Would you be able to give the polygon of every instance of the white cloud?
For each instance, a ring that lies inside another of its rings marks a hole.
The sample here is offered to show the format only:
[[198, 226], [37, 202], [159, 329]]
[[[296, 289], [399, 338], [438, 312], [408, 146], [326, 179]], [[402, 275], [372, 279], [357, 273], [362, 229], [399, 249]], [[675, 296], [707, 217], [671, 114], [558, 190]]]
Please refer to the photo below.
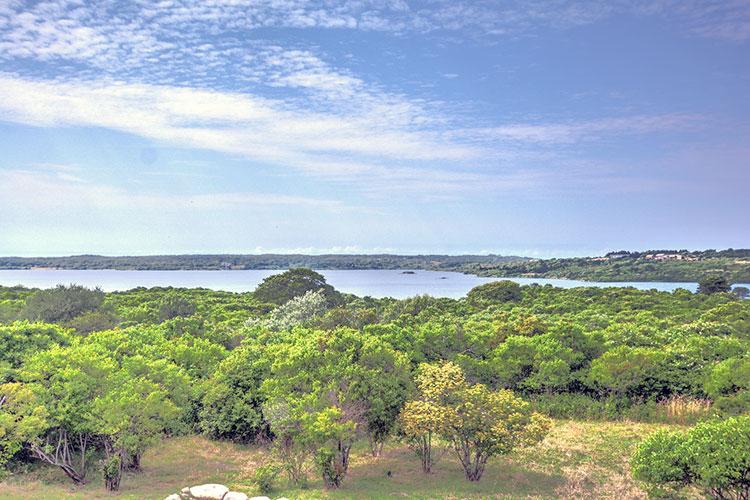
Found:
[[416, 111], [407, 103], [374, 102], [371, 109], [358, 109], [353, 113], [329, 114], [287, 109], [283, 102], [266, 99], [251, 95], [216, 92], [176, 87], [112, 82], [62, 82], [34, 81], [0, 74], [0, 93], [6, 97], [0, 103], [0, 118], [7, 121], [40, 126], [97, 126], [122, 131], [186, 146], [240, 154], [253, 159], [291, 167], [319, 169], [328, 164], [335, 168], [336, 163], [323, 156], [328, 153], [362, 155], [386, 159], [432, 160], [437, 159], [464, 159], [474, 157], [478, 151], [458, 144], [445, 144], [437, 131], [420, 130], [409, 126]]
[[597, 141], [606, 135], [639, 134], [694, 129], [698, 128], [705, 118], [697, 115], [679, 114], [664, 114], [662, 115], [640, 115], [625, 117], [563, 123], [513, 124], [471, 131], [467, 132], [479, 137], [540, 145]]
[[352, 209], [337, 201], [268, 193], [215, 193], [194, 195], [182, 194], [170, 194], [155, 192], [138, 192], [117, 187], [89, 182], [82, 178], [61, 173], [53, 175], [40, 171], [16, 169], [18, 170], [0, 170], [0, 206], [5, 205], [5, 211], [12, 212], [23, 206], [20, 200], [33, 200], [34, 210], [104, 210], [129, 211], [135, 209], [146, 212], [174, 211], [188, 213], [192, 211], [219, 210], [232, 210], [246, 207], [285, 206], [303, 206], [318, 209], [336, 211]]
[[[556, 145], [598, 140], [614, 135], [665, 132], [698, 126], [698, 117], [686, 115], [637, 116], [558, 124], [511, 124], [497, 127], [472, 129], [454, 127], [433, 119], [416, 105], [385, 96], [370, 103], [327, 113], [292, 109], [285, 102], [252, 95], [176, 87], [103, 81], [54, 82], [30, 80], [0, 73], [0, 93], [7, 98], [0, 102], [0, 119], [36, 126], [91, 126], [117, 130], [176, 145], [239, 155], [260, 164], [276, 166], [282, 172], [294, 171], [352, 185], [361, 193], [374, 198], [397, 194], [416, 195], [423, 199], [455, 199], [478, 193], [507, 192], [545, 192], [554, 185], [558, 191], [589, 175], [606, 183], [610, 172], [599, 172], [588, 163], [571, 161], [552, 148]], [[191, 198], [192, 207], [253, 201], [233, 193], [207, 199]], [[50, 166], [60, 178], [75, 181], [79, 176], [70, 166]], [[118, 195], [102, 190], [86, 194], [104, 204]], [[548, 161], [553, 167], [523, 165], [529, 158]], [[424, 116], [430, 128], [415, 119]], [[148, 199], [138, 200], [152, 207]]]

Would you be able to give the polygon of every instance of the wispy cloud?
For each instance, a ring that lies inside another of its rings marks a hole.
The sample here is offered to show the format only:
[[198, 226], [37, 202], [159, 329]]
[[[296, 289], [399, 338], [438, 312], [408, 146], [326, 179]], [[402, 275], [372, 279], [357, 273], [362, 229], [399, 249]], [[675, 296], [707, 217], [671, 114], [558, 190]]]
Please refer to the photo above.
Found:
[[188, 213], [192, 211], [219, 210], [235, 210], [250, 207], [275, 207], [284, 206], [307, 207], [331, 211], [352, 210], [338, 201], [271, 193], [229, 193], [223, 192], [194, 195], [188, 194], [167, 194], [159, 192], [133, 191], [124, 188], [90, 182], [82, 178], [65, 174], [50, 174], [40, 171], [17, 169], [19, 170], [0, 170], [0, 206], [6, 204], [15, 205], [17, 199], [34, 199], [35, 209], [43, 208], [49, 210], [71, 209], [76, 210], [112, 210], [167, 211]]
[[329, 0], [324, 2], [304, 0], [161, 0], [101, 0], [91, 4], [73, 0], [50, 0], [43, 2], [4, 2], [0, 9], [0, 58], [8, 62], [34, 60], [46, 63], [37, 74], [64, 69], [77, 74], [112, 75], [145, 81], [163, 81], [201, 86], [216, 86], [233, 76], [236, 85], [287, 85], [337, 91], [357, 84], [356, 78], [343, 72], [333, 72], [321, 67], [305, 46], [280, 48], [259, 34], [266, 28], [379, 31], [397, 33], [460, 33], [465, 37], [493, 38], [507, 36], [534, 35], [545, 29], [564, 29], [596, 22], [608, 17], [630, 13], [661, 18], [699, 35], [738, 41], [750, 40], [750, 10], [745, 0], [661, 0], [646, 2], [639, 0], [535, 0], [500, 2], [494, 0], [362, 1]]
[[237, 94], [176, 87], [112, 82], [62, 82], [36, 81], [5, 75], [0, 77], [0, 91], [5, 97], [0, 104], [0, 117], [8, 121], [41, 126], [100, 126], [184, 145], [243, 155], [259, 160], [302, 168], [318, 168], [326, 163], [326, 158], [318, 155], [329, 153], [367, 155], [383, 158], [414, 159], [465, 159], [476, 155], [476, 151], [462, 145], [443, 143], [438, 131], [423, 130], [410, 126], [418, 112], [408, 103], [375, 102], [368, 111], [360, 109], [350, 115], [345, 109], [328, 114], [286, 109], [284, 103], [247, 94]]
[[707, 118], [698, 115], [680, 114], [664, 114], [662, 115], [641, 115], [585, 121], [562, 123], [546, 123], [512, 124], [489, 128], [475, 130], [471, 132], [477, 136], [537, 145], [585, 142], [595, 141], [612, 134], [644, 134], [696, 129], [700, 128]]
[[[9, 121], [40, 126], [92, 126], [118, 130], [178, 145], [234, 154], [259, 163], [340, 182], [356, 183], [358, 191], [377, 197], [386, 193], [418, 193], [432, 199], [460, 197], [472, 192], [533, 190], [559, 181], [555, 173], [539, 169], [520, 168], [517, 161], [530, 154], [538, 159], [551, 153], [528, 151], [555, 145], [599, 140], [610, 135], [657, 133], [697, 126], [698, 117], [686, 115], [639, 116], [557, 124], [511, 124], [489, 128], [450, 127], [436, 119], [440, 126], [424, 126], [431, 121], [427, 113], [408, 101], [389, 100], [388, 96], [362, 109], [361, 104], [354, 110], [344, 108], [327, 113], [290, 109], [284, 102], [251, 95], [167, 86], [122, 83], [109, 81], [52, 82], [25, 79], [10, 75], [0, 75], [0, 91], [6, 98], [0, 102], [0, 116]], [[579, 175], [595, 175], [595, 170], [589, 169]], [[566, 163], [556, 156], [557, 169]], [[60, 171], [63, 175], [74, 176], [76, 171]], [[425, 120], [414, 123], [414, 116], [424, 116]], [[571, 168], [564, 168], [567, 176], [573, 175]], [[193, 206], [204, 202], [194, 198]]]

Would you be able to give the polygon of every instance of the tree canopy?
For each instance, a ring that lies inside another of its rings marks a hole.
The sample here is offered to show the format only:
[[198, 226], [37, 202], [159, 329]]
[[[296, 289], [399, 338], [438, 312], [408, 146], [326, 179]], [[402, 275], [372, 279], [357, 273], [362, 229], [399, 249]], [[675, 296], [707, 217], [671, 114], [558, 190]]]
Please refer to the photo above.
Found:
[[329, 308], [342, 303], [341, 295], [330, 286], [322, 275], [310, 269], [304, 268], [295, 268], [266, 278], [258, 286], [254, 292], [254, 296], [259, 301], [281, 305], [296, 297], [302, 296], [308, 292], [322, 290]]

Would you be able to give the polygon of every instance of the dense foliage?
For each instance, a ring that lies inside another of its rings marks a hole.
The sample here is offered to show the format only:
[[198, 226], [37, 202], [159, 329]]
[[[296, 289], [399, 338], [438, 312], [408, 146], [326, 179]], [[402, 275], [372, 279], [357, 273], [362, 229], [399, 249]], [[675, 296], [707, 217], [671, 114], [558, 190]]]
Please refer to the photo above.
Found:
[[669, 493], [676, 494], [687, 487], [695, 486], [711, 498], [718, 499], [744, 500], [750, 497], [750, 414], [721, 421], [703, 423], [686, 432], [661, 432], [653, 435], [642, 443], [633, 460], [634, 475], [649, 484], [651, 491], [659, 497]]
[[[214, 438], [239, 442], [270, 441], [276, 463], [268, 465], [265, 483], [282, 470], [291, 481], [303, 484], [310, 466], [331, 489], [345, 482], [354, 443], [364, 441], [375, 458], [389, 439], [403, 439], [418, 453], [426, 473], [443, 452], [455, 453], [468, 479], [480, 479], [486, 460], [540, 440], [548, 426], [543, 415], [559, 418], [633, 419], [691, 424], [710, 417], [721, 419], [750, 412], [750, 301], [722, 291], [711, 293], [641, 291], [630, 288], [560, 288], [504, 282], [478, 287], [461, 300], [417, 296], [406, 300], [360, 298], [333, 292], [317, 273], [290, 270], [274, 280], [274, 289], [289, 292], [285, 302], [257, 292], [239, 294], [201, 289], [143, 288], [107, 294], [94, 290], [96, 308], [80, 307], [54, 324], [28, 320], [30, 309], [69, 309], [56, 293], [87, 294], [73, 286], [50, 290], [0, 287], [0, 466], [17, 467], [20, 461], [34, 459], [60, 468], [75, 482], [89, 481], [91, 467], [98, 468], [108, 489], [116, 489], [124, 471], [138, 472], [141, 458], [160, 436], [201, 432]], [[300, 275], [314, 278], [314, 289], [298, 289]], [[105, 315], [108, 322], [82, 321], [94, 313]], [[326, 290], [338, 300], [333, 304], [326, 299]]]

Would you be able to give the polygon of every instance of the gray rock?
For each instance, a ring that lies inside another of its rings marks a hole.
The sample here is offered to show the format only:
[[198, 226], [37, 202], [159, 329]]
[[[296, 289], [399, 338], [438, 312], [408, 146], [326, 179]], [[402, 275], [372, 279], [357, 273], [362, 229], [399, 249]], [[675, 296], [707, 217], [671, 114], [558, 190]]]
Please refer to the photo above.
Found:
[[191, 487], [189, 490], [190, 495], [196, 500], [222, 500], [229, 491], [229, 488], [220, 484], [205, 484], [203, 485]]
[[177, 494], [173, 494], [169, 496], [164, 500], [181, 500], [181, 497]]
[[265, 496], [257, 496], [249, 499], [250, 500], [271, 500], [269, 497]]
[[249, 500], [247, 495], [243, 493], [231, 491], [224, 496], [223, 500]]

